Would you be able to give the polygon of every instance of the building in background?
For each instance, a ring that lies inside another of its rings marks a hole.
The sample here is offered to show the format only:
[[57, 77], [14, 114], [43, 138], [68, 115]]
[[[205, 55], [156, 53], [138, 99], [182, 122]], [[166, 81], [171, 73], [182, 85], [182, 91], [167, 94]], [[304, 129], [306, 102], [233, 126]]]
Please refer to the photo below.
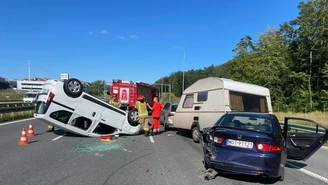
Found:
[[51, 78], [31, 78], [30, 80], [26, 79], [22, 80], [18, 80], [16, 81], [17, 87], [16, 85], [16, 90], [25, 91], [30, 91], [41, 92], [42, 88], [43, 85], [45, 81], [49, 80]]

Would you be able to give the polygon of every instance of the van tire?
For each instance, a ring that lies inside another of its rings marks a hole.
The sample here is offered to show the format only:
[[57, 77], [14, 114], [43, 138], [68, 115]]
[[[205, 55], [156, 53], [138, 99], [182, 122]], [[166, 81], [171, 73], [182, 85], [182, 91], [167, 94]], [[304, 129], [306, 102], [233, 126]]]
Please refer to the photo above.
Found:
[[200, 136], [201, 134], [199, 130], [198, 126], [194, 126], [192, 129], [192, 136], [193, 140], [195, 143], [199, 143], [200, 141]]
[[129, 122], [131, 126], [137, 126], [139, 125], [138, 110], [136, 108], [132, 108], [132, 109], [128, 111], [128, 122]]
[[64, 81], [64, 88], [63, 86], [64, 91], [66, 94], [67, 95], [73, 98], [75, 98], [79, 97], [82, 93], [83, 88], [83, 84], [77, 79], [73, 78], [69, 79]]

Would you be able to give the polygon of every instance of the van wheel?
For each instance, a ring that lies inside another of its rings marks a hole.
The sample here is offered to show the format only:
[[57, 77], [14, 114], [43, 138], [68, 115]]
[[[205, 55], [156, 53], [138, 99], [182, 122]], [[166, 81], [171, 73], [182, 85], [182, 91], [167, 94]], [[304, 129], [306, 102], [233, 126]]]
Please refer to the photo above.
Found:
[[64, 81], [64, 92], [69, 96], [73, 98], [77, 98], [78, 97], [82, 94], [83, 86], [81, 82], [77, 79], [73, 78], [69, 79]]
[[196, 125], [194, 128], [193, 126], [192, 132], [192, 136], [193, 140], [195, 143], [199, 143], [200, 139], [200, 136], [201, 134], [198, 127]]
[[138, 110], [136, 108], [132, 108], [134, 109], [129, 110], [128, 115], [128, 120], [131, 126], [135, 126], [139, 125], [139, 123]]

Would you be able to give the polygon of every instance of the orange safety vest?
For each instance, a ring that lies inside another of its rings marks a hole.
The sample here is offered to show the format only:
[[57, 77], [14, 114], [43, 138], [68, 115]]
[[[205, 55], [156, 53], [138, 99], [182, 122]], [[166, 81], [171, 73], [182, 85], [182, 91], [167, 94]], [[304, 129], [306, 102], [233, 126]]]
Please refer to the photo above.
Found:
[[139, 101], [137, 101], [138, 116], [141, 117], [143, 117], [148, 116], [148, 112], [146, 104], [146, 102], [143, 102], [143, 103]]

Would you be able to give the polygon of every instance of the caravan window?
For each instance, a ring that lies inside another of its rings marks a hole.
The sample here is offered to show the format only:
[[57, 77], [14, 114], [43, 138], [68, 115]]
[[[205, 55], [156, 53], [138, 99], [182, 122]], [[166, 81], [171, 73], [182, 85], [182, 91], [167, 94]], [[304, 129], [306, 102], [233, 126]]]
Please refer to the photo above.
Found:
[[266, 98], [265, 96], [254, 95], [250, 94], [243, 93], [230, 91], [230, 103], [231, 109], [236, 111], [255, 112], [268, 113], [268, 108]]
[[200, 102], [207, 101], [208, 96], [208, 92], [199, 92], [197, 95], [197, 101]]
[[183, 105], [183, 108], [192, 108], [193, 107], [194, 95], [192, 94], [188, 95], [186, 95]]

